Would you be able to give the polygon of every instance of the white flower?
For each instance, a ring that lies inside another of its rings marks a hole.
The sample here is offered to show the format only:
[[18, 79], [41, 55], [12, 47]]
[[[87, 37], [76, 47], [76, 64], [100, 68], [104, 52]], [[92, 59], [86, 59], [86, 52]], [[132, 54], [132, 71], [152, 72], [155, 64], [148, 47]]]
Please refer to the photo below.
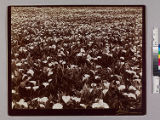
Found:
[[41, 107], [39, 108], [44, 108], [46, 107], [42, 104], [38, 105]]
[[123, 54], [124, 53], [128, 52], [126, 50], [122, 50]]
[[130, 109], [136, 109], [134, 107], [130, 107]]
[[141, 72], [139, 74], [142, 78], [142, 72]]
[[41, 84], [43, 84], [46, 88], [49, 84], [50, 83], [45, 82]]
[[138, 80], [139, 76], [135, 74], [133, 77], [133, 78], [137, 78]]
[[81, 48], [80, 51], [81, 53], [85, 53], [85, 52], [84, 48]]
[[94, 74], [98, 71], [90, 70], [90, 72], [92, 72]]
[[134, 70], [138, 70], [139, 69], [136, 65], [135, 67], [130, 67]]
[[52, 108], [53, 109], [63, 109], [63, 105], [59, 103], [57, 103], [53, 105]]
[[97, 84], [95, 83], [91, 83], [92, 88], [93, 87], [96, 87]]
[[110, 84], [109, 82], [105, 82], [104, 85], [105, 88], [109, 88]]
[[12, 94], [15, 94], [17, 92], [14, 90], [12, 90]]
[[21, 105], [25, 107], [26, 108], [28, 108], [28, 106], [27, 102], [24, 101], [24, 99], [20, 99], [20, 101], [16, 103], [19, 105]]
[[120, 57], [121, 60], [124, 60], [124, 57]]
[[29, 48], [33, 50], [35, 48], [32, 46]]
[[16, 103], [12, 102], [12, 110], [14, 108], [15, 104]]
[[135, 94], [138, 96], [141, 94], [139, 90], [136, 90]]
[[36, 81], [28, 81], [31, 83], [35, 86], [36, 85]]
[[54, 64], [51, 63], [49, 63], [48, 66], [50, 67]]
[[48, 82], [51, 82], [52, 80], [53, 79], [49, 79]]
[[90, 94], [93, 90], [93, 88], [89, 88], [89, 89]]
[[41, 62], [46, 63], [47, 63], [47, 60], [45, 60]]
[[58, 55], [59, 57], [64, 56], [65, 56], [64, 52], [62, 51], [60, 51]]
[[141, 79], [135, 79], [132, 81], [135, 81], [139, 83], [141, 83]]
[[88, 61], [92, 60], [92, 58], [88, 53], [87, 58]]
[[120, 85], [118, 88], [119, 91], [121, 91], [125, 89], [126, 88], [125, 85]]
[[129, 90], [134, 90], [135, 92], [136, 88], [133, 86], [129, 86]]
[[76, 102], [80, 102], [81, 100], [81, 98], [76, 97], [72, 97], [70, 98]]
[[123, 95], [128, 96], [128, 93], [123, 93]]
[[66, 61], [63, 61], [62, 63], [63, 65], [66, 64]]
[[48, 56], [47, 59], [48, 60], [53, 57]]
[[52, 62], [51, 61], [52, 65], [56, 66], [54, 65], [58, 64], [57, 60], [56, 62]]
[[48, 99], [47, 97], [42, 97], [44, 98], [38, 98], [38, 101], [41, 103], [45, 103], [49, 100]]
[[82, 79], [83, 81], [89, 79], [90, 75], [86, 74], [85, 74]]
[[91, 41], [87, 44], [90, 46], [94, 43]]
[[66, 48], [67, 44], [66, 43], [63, 44]]
[[56, 45], [52, 45], [52, 48], [55, 49], [56, 49]]
[[69, 51], [65, 51], [67, 52], [68, 55], [69, 53]]
[[109, 106], [106, 102], [105, 104], [101, 98], [99, 101], [99, 103], [100, 105], [104, 107], [102, 108], [109, 108]]
[[84, 104], [80, 104], [80, 106], [86, 109], [87, 106]]
[[68, 103], [70, 101], [71, 97], [69, 96], [62, 96], [62, 100], [66, 103]]
[[33, 64], [36, 66], [38, 66], [38, 64], [36, 63]]
[[24, 69], [19, 69], [19, 73], [20, 72], [24, 71]]
[[32, 75], [33, 76], [34, 75], [34, 71], [31, 69], [30, 68], [27, 72], [27, 73]]
[[59, 63], [62, 63], [63, 61], [64, 60], [59, 60]]
[[109, 89], [105, 89], [102, 91], [104, 95], [108, 92]]
[[136, 75], [136, 72], [131, 70], [126, 70], [127, 73]]
[[109, 53], [106, 53], [107, 56], [112, 57], [113, 57], [113, 54]]
[[16, 66], [20, 67], [22, 64], [23, 63], [17, 63]]
[[34, 86], [33, 89], [35, 91], [40, 87], [38, 86]]
[[26, 87], [24, 88], [28, 90], [31, 89], [30, 85], [29, 87]]
[[131, 93], [129, 93], [128, 96], [129, 97], [136, 99], [136, 98], [135, 94]]
[[115, 83], [119, 85], [120, 83], [120, 81], [115, 81], [117, 82]]
[[98, 103], [94, 103], [92, 104], [92, 108], [109, 108], [109, 106], [106, 102], [105, 104], [101, 98]]
[[124, 62], [120, 62], [121, 66], [122, 65], [126, 64]]
[[132, 93], [124, 93], [122, 94], [128, 97], [130, 97], [136, 99], [136, 95]]
[[16, 58], [19, 54], [15, 53], [16, 54], [14, 54]]
[[48, 72], [48, 76], [52, 75], [53, 73], [54, 72], [50, 71]]
[[111, 75], [111, 77], [115, 76], [119, 81], [122, 79], [122, 76], [115, 74], [117, 75]]
[[97, 60], [99, 59], [97, 58], [91, 58], [96, 61]]
[[99, 103], [93, 103], [92, 106], [92, 108], [100, 108], [101, 107]]
[[100, 79], [100, 76], [95, 76], [95, 79]]
[[79, 67], [76, 65], [70, 65], [70, 69], [73, 69]]
[[84, 54], [80, 53], [77, 53], [76, 57], [77, 56], [82, 56]]
[[11, 78], [12, 76], [12, 80], [15, 76], [12, 74]]
[[107, 67], [107, 71], [110, 72], [112, 72], [112, 69], [109, 67]]
[[37, 98], [32, 99], [32, 101], [39, 100], [39, 97]]
[[97, 56], [98, 60], [99, 59], [103, 58], [101, 56]]
[[16, 69], [15, 71], [15, 76], [18, 76], [19, 74], [19, 73]]
[[102, 68], [102, 66], [98, 65], [96, 65], [96, 69]]

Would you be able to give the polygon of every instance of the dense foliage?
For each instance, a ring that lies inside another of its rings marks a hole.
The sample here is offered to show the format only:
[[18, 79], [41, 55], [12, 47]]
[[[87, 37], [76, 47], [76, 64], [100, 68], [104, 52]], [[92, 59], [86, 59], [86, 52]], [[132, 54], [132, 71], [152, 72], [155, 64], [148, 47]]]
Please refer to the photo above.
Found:
[[141, 108], [142, 86], [141, 80], [142, 78], [142, 9], [129, 7], [110, 7], [77, 7], [54, 7], [56, 8], [48, 7], [13, 7], [11, 10], [11, 63], [12, 73], [11, 77], [12, 91], [12, 107], [15, 109], [72, 109], [105, 108], [114, 108], [125, 111], [129, 109], [137, 109]]

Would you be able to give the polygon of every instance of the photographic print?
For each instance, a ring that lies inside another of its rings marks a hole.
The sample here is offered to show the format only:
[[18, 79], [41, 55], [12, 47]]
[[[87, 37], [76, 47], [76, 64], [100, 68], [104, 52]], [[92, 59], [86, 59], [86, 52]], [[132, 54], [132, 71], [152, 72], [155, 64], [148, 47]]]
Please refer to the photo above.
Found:
[[8, 88], [8, 107], [10, 115], [144, 115], [146, 111], [146, 97], [145, 60], [145, 7], [141, 5], [137, 6], [106, 5], [102, 6], [78, 6], [75, 5], [71, 6], [9, 6], [8, 9]]

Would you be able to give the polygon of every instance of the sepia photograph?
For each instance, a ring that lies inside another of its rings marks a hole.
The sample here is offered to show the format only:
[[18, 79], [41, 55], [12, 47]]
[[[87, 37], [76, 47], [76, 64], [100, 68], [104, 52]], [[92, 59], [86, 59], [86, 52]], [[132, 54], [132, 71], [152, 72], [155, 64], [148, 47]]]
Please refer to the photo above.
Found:
[[144, 115], [146, 111], [146, 95], [145, 44], [145, 6], [139, 5], [126, 6], [118, 5], [106, 5], [102, 6], [95, 5], [79, 6], [74, 5], [72, 6], [9, 6], [8, 9], [8, 107], [10, 115]]

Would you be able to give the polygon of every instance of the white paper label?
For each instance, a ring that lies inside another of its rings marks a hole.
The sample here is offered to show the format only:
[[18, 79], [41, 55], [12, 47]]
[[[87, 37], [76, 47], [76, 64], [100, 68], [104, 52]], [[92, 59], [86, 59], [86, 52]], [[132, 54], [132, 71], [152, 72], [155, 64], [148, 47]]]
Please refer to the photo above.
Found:
[[160, 86], [160, 80], [159, 76], [153, 76], [153, 93], [160, 93], [159, 86], [160, 88], [159, 84]]

